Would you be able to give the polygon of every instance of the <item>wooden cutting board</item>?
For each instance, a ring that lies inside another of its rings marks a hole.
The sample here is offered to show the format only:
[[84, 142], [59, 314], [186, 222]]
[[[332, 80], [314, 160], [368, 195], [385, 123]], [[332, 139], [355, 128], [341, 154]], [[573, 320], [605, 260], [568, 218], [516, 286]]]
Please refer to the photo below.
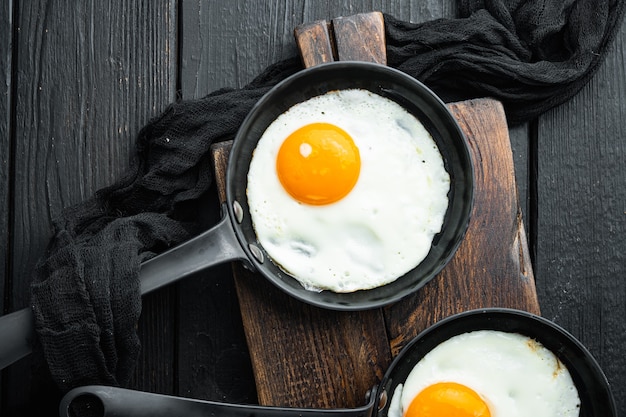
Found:
[[[465, 133], [475, 168], [475, 201], [467, 234], [454, 257], [439, 275], [415, 294], [385, 308], [359, 312], [341, 312], [322, 309], [305, 304], [283, 293], [261, 276], [244, 269], [240, 264], [233, 264], [233, 273], [257, 388], [259, 403], [265, 405], [300, 407], [343, 408], [364, 405], [366, 392], [380, 381], [394, 356], [416, 335], [431, 324], [454, 313], [485, 307], [511, 307], [539, 314], [539, 307], [516, 187], [512, 154], [504, 112], [501, 104], [488, 98], [449, 104], [449, 108]], [[296, 40], [306, 67], [333, 60], [360, 60], [385, 63], [383, 16], [377, 12], [303, 25], [295, 30]], [[212, 150], [220, 200], [225, 201], [224, 185], [227, 161], [232, 142], [215, 144]]]

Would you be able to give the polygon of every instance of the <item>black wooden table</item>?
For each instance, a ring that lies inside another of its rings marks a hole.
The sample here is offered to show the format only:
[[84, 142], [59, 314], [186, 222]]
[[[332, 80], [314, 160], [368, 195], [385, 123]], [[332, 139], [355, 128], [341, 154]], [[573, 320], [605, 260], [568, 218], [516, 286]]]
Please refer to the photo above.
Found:
[[[221, 87], [242, 87], [269, 64], [297, 54], [292, 29], [300, 23], [376, 9], [415, 22], [456, 15], [454, 0], [342, 2], [200, 0], [196, 1], [158, 0], [135, 6], [117, 0], [110, 2], [3, 2], [0, 6], [0, 191], [0, 306], [3, 314], [28, 306], [28, 287], [34, 266], [51, 236], [51, 221], [63, 208], [84, 200], [100, 188], [112, 183], [127, 169], [138, 129], [174, 100], [198, 98]], [[510, 129], [520, 196], [522, 202], [542, 315], [560, 324], [585, 344], [599, 362], [612, 385], [619, 411], [626, 412], [626, 173], [624, 167], [626, 160], [626, 25], [622, 26], [605, 62], [590, 83], [575, 98], [528, 124]], [[145, 297], [139, 330], [144, 348], [131, 387], [148, 391], [224, 401], [250, 403], [257, 401], [250, 364], [229, 265], [223, 265]], [[41, 368], [30, 356], [2, 371], [0, 416], [18, 416], [36, 409], [55, 416], [54, 395]], [[217, 192], [207, 198], [207, 226], [218, 219]]]

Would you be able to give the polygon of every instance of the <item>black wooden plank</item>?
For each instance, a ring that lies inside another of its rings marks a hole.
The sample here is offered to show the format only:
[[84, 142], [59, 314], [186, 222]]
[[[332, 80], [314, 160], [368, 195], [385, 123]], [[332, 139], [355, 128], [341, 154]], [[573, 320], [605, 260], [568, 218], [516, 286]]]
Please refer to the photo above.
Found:
[[142, 351], [138, 359], [137, 367], [134, 375], [128, 386], [130, 388], [151, 392], [166, 394], [172, 394], [176, 392], [177, 380], [176, 368], [174, 363], [177, 335], [176, 323], [177, 311], [176, 288], [172, 287], [154, 292], [144, 297], [138, 331], [139, 337], [142, 343]]
[[[11, 194], [9, 184], [12, 148], [10, 132], [11, 128], [11, 119], [13, 114], [11, 106], [12, 48], [12, 35], [13, 27], [12, 23], [13, 7], [13, 2], [1, 2], [0, 7], [0, 129], [0, 242], [2, 242], [0, 253], [0, 314], [6, 313], [10, 307], [5, 304], [5, 292], [9, 284], [9, 266], [8, 262], [10, 248], [8, 244], [10, 227], [9, 212]], [[6, 384], [3, 383], [2, 372], [0, 372], [0, 414], [3, 407], [6, 390]]]
[[[233, 283], [231, 266], [226, 264], [217, 266], [189, 277], [178, 284], [179, 307], [177, 320], [178, 340], [176, 355], [170, 358], [176, 362], [177, 376], [177, 392], [180, 396], [238, 403], [256, 403], [256, 391], [252, 379], [252, 369]], [[219, 220], [220, 209], [216, 190], [213, 186], [197, 212], [207, 230]]]
[[[10, 296], [14, 308], [26, 307], [28, 301], [28, 286], [35, 262], [42, 255], [51, 233], [51, 221], [63, 208], [86, 199], [98, 189], [115, 181], [128, 166], [135, 136], [141, 127], [175, 98], [176, 62], [176, 7], [171, 0], [163, 0], [139, 5], [122, 1], [106, 2], [23, 2], [19, 4], [16, 70], [15, 174], [12, 179], [15, 190], [13, 210], [14, 232], [11, 243], [13, 292]], [[174, 350], [170, 303], [146, 299], [140, 327], [142, 335], [158, 344], [158, 353], [155, 357], [150, 349], [144, 350], [137, 374], [150, 374], [150, 378], [142, 380], [139, 386], [171, 391], [173, 384], [172, 367], [162, 363], [160, 352]], [[26, 359], [7, 369], [5, 382], [12, 388], [2, 415], [33, 415], [25, 412], [30, 403], [52, 415], [57, 405], [42, 400], [43, 388], [31, 385], [40, 375], [32, 374], [31, 359]]]
[[509, 135], [511, 143], [515, 170], [516, 183], [518, 188], [519, 202], [525, 226], [527, 237], [529, 236], [529, 225], [530, 203], [529, 184], [530, 180], [529, 159], [530, 133], [528, 124], [525, 124], [509, 128]]
[[536, 279], [543, 315], [559, 323], [581, 340], [598, 360], [613, 387], [618, 410], [626, 411], [626, 358], [623, 351], [626, 339], [626, 226], [626, 173], [624, 169], [626, 158], [626, 128], [624, 124], [626, 113], [626, 25], [623, 25], [607, 59], [591, 82], [572, 100], [540, 118], [538, 129], [538, 212]]
[[[4, 1], [0, 6], [0, 125], [0, 193], [1, 197], [0, 202], [0, 241], [8, 243], [9, 227], [9, 210], [10, 200], [9, 179], [11, 163], [11, 140], [10, 136], [12, 111], [11, 107], [12, 47], [12, 32], [13, 28], [12, 21], [13, 3]], [[0, 314], [4, 312], [5, 307], [4, 303], [5, 289], [7, 282], [8, 265], [7, 263], [9, 247], [3, 243], [0, 253]]]
[[[221, 87], [242, 87], [269, 64], [296, 54], [295, 45], [292, 41], [290, 17], [294, 12], [294, 2], [245, 2], [213, 1], [193, 2], [187, 1], [183, 3], [181, 88], [183, 99], [197, 98]], [[239, 311], [230, 266], [225, 264], [180, 283], [180, 341], [178, 353], [179, 369], [179, 391], [181, 395], [198, 398], [249, 403], [256, 403], [256, 393], [252, 376], [252, 371]], [[207, 202], [207, 223], [215, 223], [220, 214], [215, 188]]]
[[384, 1], [311, 2], [291, 0], [283, 2], [267, 1], [248, 2], [244, 0], [194, 1], [183, 1], [182, 89], [183, 97], [200, 97], [221, 87], [241, 87], [249, 82], [269, 64], [297, 54], [292, 31], [300, 23], [377, 10], [391, 14], [403, 20], [418, 22], [436, 18], [454, 16], [456, 12], [455, 2], [451, 0], [441, 1], [430, 0], [414, 3], [399, 0]]

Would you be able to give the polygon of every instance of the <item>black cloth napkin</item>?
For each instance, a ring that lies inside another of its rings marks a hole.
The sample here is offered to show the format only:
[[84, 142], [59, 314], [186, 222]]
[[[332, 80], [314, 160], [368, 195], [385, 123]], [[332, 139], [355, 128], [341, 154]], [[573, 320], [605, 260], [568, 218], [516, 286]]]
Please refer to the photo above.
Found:
[[[38, 337], [52, 377], [61, 391], [85, 384], [125, 385], [132, 374], [141, 345], [136, 330], [141, 308], [138, 274], [141, 262], [199, 233], [199, 226], [187, 213], [209, 189], [212, 182], [209, 148], [212, 143], [233, 138], [240, 123], [257, 100], [276, 83], [302, 68], [299, 58], [295, 57], [271, 66], [245, 88], [219, 90], [201, 99], [173, 104], [140, 131], [137, 141], [136, 161], [126, 176], [114, 185], [99, 191], [88, 201], [65, 210], [54, 223], [55, 233], [38, 265], [30, 290]], [[612, 0], [464, 0], [459, 2], [459, 18], [436, 20], [414, 25], [385, 15], [388, 64], [421, 80], [447, 101], [487, 96], [502, 100], [510, 125], [525, 122], [572, 97], [588, 82], [601, 63], [622, 20], [625, 1]]]

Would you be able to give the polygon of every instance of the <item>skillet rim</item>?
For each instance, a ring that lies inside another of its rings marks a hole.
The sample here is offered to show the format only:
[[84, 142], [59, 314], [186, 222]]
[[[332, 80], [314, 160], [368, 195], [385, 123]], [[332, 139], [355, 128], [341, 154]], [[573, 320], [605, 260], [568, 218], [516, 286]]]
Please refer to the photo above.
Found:
[[[405, 345], [391, 363], [380, 383], [375, 387], [377, 396], [386, 395], [387, 399], [376, 412], [376, 417], [386, 417], [396, 387], [403, 382], [415, 363], [440, 343], [456, 335], [475, 330], [498, 330], [526, 335], [538, 341], [551, 351], [565, 364], [575, 383], [581, 402], [579, 417], [589, 417], [599, 415], [606, 417], [617, 417], [617, 408], [608, 379], [597, 361], [586, 347], [566, 329], [547, 318], [520, 309], [500, 307], [488, 307], [468, 310], [450, 315], [436, 322], [419, 333]], [[510, 321], [518, 325], [514, 330], [502, 328]], [[420, 353], [421, 344], [427, 344], [426, 352]], [[581, 372], [589, 377], [589, 381], [581, 376]], [[469, 323], [469, 328], [459, 329]], [[553, 345], [560, 347], [554, 350]], [[393, 380], [401, 377], [401, 381]]]

